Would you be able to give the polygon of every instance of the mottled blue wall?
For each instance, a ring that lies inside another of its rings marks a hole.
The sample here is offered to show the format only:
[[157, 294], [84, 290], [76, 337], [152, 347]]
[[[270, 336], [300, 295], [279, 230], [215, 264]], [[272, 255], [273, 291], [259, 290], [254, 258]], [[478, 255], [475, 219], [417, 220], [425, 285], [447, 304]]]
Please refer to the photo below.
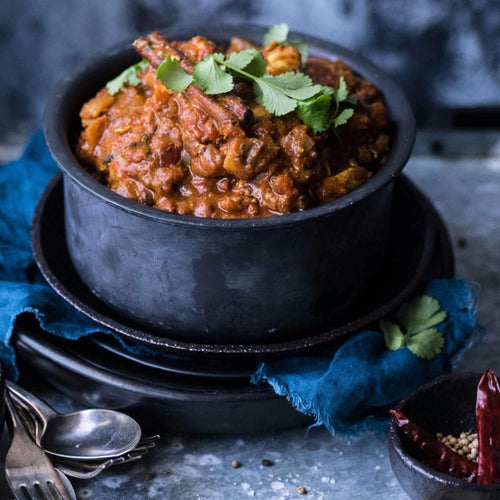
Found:
[[101, 49], [154, 28], [164, 26], [193, 26], [219, 22], [251, 22], [268, 25], [285, 21], [294, 29], [331, 40], [363, 53], [391, 74], [401, 83], [412, 102], [421, 123], [425, 123], [436, 108], [460, 106], [500, 106], [500, 0], [372, 0], [256, 0], [249, 2], [242, 0], [80, 0], [2, 0], [0, 4], [0, 61], [1, 75], [0, 112], [0, 133], [4, 134], [24, 123], [34, 126], [39, 121], [47, 94], [57, 79], [77, 61]]

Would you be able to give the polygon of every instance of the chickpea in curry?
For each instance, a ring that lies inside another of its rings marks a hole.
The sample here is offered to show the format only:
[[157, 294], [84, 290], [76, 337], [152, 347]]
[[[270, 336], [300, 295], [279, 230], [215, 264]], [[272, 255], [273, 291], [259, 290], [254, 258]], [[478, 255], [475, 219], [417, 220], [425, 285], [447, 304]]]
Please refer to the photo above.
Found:
[[336, 199], [359, 187], [380, 169], [386, 159], [390, 140], [387, 130], [386, 110], [380, 93], [374, 84], [362, 78], [343, 61], [310, 56], [304, 63], [295, 47], [274, 43], [260, 47], [243, 38], [232, 38], [225, 53], [237, 52], [252, 47], [261, 50], [267, 62], [267, 73], [277, 75], [290, 71], [301, 71], [317, 83], [337, 88], [342, 76], [350, 93], [356, 99], [353, 116], [339, 129], [314, 134], [295, 112], [276, 117], [257, 103], [251, 86], [245, 80], [236, 80], [232, 91], [222, 95], [207, 95], [191, 83], [182, 93], [169, 90], [156, 77], [156, 68], [168, 54], [174, 55], [186, 69], [221, 48], [205, 38], [197, 36], [187, 41], [171, 41], [157, 31], [134, 42], [135, 49], [149, 62], [138, 73], [140, 85], [126, 85], [113, 96], [105, 87], [85, 104], [80, 113], [82, 129], [76, 148], [77, 157], [94, 176], [112, 190], [127, 198], [168, 212], [215, 218], [249, 218], [286, 214], [307, 209]]

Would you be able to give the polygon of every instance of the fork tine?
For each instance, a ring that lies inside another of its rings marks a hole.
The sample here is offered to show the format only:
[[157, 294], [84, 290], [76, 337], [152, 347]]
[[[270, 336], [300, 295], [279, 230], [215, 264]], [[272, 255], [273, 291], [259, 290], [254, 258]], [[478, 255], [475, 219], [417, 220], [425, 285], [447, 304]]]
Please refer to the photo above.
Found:
[[31, 500], [37, 500], [32, 495], [29, 488], [26, 484], [22, 484], [17, 487], [18, 494], [16, 494], [16, 497], [20, 499]]
[[147, 436], [141, 439], [141, 442], [144, 442], [157, 441], [160, 439], [160, 435], [158, 434], [155, 435]]
[[45, 492], [44, 483], [35, 482], [32, 486], [33, 486], [33, 490], [36, 495], [37, 500], [52, 500], [52, 499], [51, 495], [49, 498]]
[[59, 491], [55, 485], [52, 481], [48, 481], [46, 484], [46, 488], [50, 495], [50, 499], [57, 500], [63, 500], [61, 493]]
[[[5, 402], [9, 412], [11, 425], [11, 443], [6, 455], [4, 470], [7, 481], [11, 489], [19, 500], [75, 500], [76, 496], [71, 483], [63, 481], [63, 477], [54, 468], [52, 463], [45, 453], [35, 444], [29, 435], [7, 392]], [[52, 492], [47, 486], [48, 481], [53, 483]], [[59, 496], [55, 496], [54, 491], [59, 491]]]

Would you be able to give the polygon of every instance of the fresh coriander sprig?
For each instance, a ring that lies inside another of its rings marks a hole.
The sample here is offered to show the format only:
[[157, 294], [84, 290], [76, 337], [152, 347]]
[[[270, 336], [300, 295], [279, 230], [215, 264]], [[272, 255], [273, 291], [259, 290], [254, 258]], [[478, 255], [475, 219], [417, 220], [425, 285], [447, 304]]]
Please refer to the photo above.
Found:
[[271, 27], [264, 36], [262, 44], [265, 47], [271, 43], [271, 42], [275, 42], [281, 45], [282, 44], [289, 45], [296, 48], [299, 52], [301, 56], [301, 61], [303, 65], [307, 59], [308, 55], [308, 47], [306, 43], [302, 40], [290, 41], [288, 40], [289, 26], [285, 23], [281, 23]]
[[385, 341], [387, 346], [390, 350], [397, 350], [401, 349], [406, 345], [411, 352], [419, 357], [427, 359], [432, 359], [441, 352], [445, 342], [443, 334], [433, 327], [443, 322], [448, 315], [446, 311], [442, 310], [438, 301], [430, 296], [422, 295], [402, 304], [396, 314], [397, 323], [385, 320], [379, 321], [379, 326], [384, 334]]
[[208, 54], [202, 61], [195, 63], [192, 76], [184, 71], [177, 60], [168, 55], [158, 68], [156, 77], [167, 87], [177, 92], [182, 92], [192, 83], [208, 94], [219, 94], [231, 91], [234, 85], [234, 77], [244, 79], [252, 83], [257, 102], [263, 106], [272, 114], [281, 116], [296, 110], [303, 122], [311, 128], [314, 133], [323, 132], [332, 126], [335, 128], [345, 123], [353, 115], [353, 109], [344, 107], [346, 103], [352, 104], [356, 101], [349, 97], [347, 87], [343, 77], [340, 78], [338, 89], [314, 83], [309, 76], [299, 72], [288, 72], [278, 75], [270, 75], [266, 73], [267, 61], [259, 50], [252, 48], [230, 54], [227, 59], [223, 53]]
[[246, 51], [239, 52], [240, 56], [227, 59], [221, 54], [213, 54], [204, 59], [211, 57], [218, 63], [233, 71], [238, 76], [252, 82], [257, 102], [265, 107], [270, 113], [281, 116], [295, 110], [298, 101], [307, 99], [319, 93], [322, 89], [322, 85], [315, 85], [309, 77], [301, 73], [288, 72], [275, 76], [266, 74], [264, 65], [260, 63], [259, 59], [264, 59], [261, 53], [253, 48]]
[[138, 72], [145, 69], [148, 63], [146, 60], [141, 60], [140, 62], [133, 65], [124, 70], [123, 72], [111, 81], [107, 82], [106, 87], [108, 90], [109, 94], [114, 95], [120, 91], [125, 85], [138, 86], [141, 82], [138, 76]]
[[167, 55], [160, 65], [157, 67], [156, 78], [168, 88], [176, 92], [181, 92], [191, 84], [193, 80], [193, 77], [182, 69], [178, 60]]

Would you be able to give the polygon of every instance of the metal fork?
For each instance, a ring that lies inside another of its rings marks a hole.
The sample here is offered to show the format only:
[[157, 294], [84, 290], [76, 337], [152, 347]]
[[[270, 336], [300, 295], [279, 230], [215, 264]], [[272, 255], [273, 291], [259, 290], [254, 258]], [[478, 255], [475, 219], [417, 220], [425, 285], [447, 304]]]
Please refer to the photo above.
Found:
[[119, 457], [113, 458], [99, 464], [91, 465], [80, 462], [70, 462], [62, 461], [57, 463], [57, 467], [64, 473], [69, 476], [80, 479], [90, 479], [95, 477], [106, 469], [119, 464], [123, 464], [138, 460], [148, 453], [148, 448], [144, 448], [141, 450], [135, 450]]
[[10, 414], [12, 425], [12, 441], [5, 460], [5, 474], [9, 485], [16, 499], [21, 500], [76, 500], [76, 493], [65, 476], [56, 470], [45, 452], [34, 443], [28, 434], [7, 392], [6, 397], [6, 404]]
[[57, 468], [66, 475], [80, 479], [89, 479], [95, 477], [103, 471], [111, 467], [119, 464], [123, 464], [138, 460], [146, 455], [148, 451], [156, 446], [156, 442], [160, 437], [156, 435], [147, 437], [140, 441], [138, 445], [132, 451], [120, 456], [104, 461], [98, 461], [94, 462], [69, 459], [58, 459], [56, 463]]

